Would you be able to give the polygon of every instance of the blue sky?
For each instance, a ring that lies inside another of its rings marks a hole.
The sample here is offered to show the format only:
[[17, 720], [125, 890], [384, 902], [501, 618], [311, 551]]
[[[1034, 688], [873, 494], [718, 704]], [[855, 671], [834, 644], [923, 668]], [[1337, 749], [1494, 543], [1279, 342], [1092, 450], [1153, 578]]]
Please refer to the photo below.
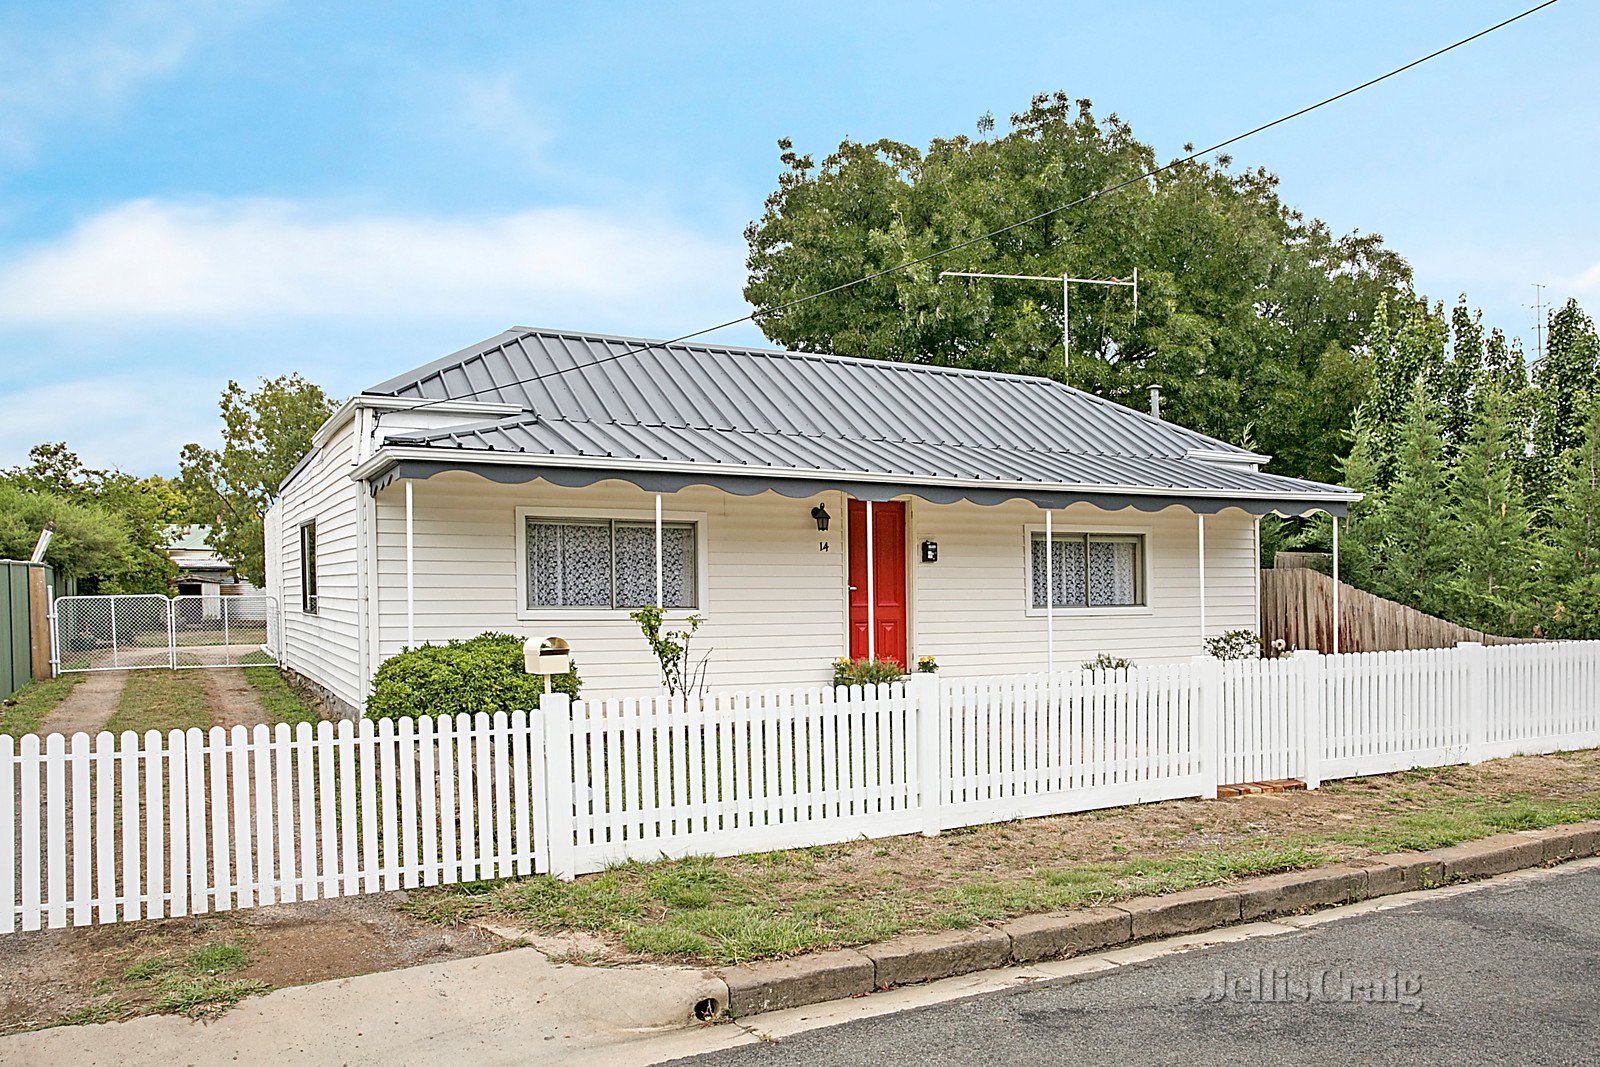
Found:
[[[1062, 89], [1119, 114], [1166, 159], [1186, 141], [1209, 144], [1467, 35], [1533, 2], [1153, 3], [468, 4], [283, 2], [55, 4], [32, 0], [0, 9], [0, 467], [18, 462], [35, 441], [65, 439], [93, 463], [168, 473], [183, 442], [215, 438], [221, 384], [298, 370], [341, 396], [518, 323], [665, 336], [742, 314], [743, 226], [757, 215], [777, 173], [777, 137], [823, 155], [844, 136], [924, 142], [1024, 108], [1033, 92]], [[1236, 147], [1236, 161], [1277, 171], [1286, 200], [1340, 229], [1377, 230], [1414, 265], [1421, 290], [1450, 302], [1463, 290], [1497, 324], [1532, 339], [1532, 282], [1600, 307], [1600, 232], [1594, 207], [1600, 139], [1594, 45], [1600, 38], [1600, 7], [1570, 0], [1378, 88]], [[760, 341], [751, 327], [726, 339]]]

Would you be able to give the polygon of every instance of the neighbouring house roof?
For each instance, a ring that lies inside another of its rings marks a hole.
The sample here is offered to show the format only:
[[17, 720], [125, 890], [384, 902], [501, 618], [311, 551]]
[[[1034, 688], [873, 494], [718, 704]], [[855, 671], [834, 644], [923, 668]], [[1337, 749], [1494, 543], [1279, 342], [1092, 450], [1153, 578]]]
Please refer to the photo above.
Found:
[[208, 525], [170, 525], [165, 528], [163, 532], [165, 546], [168, 551], [213, 551], [208, 543], [211, 530]]
[[1022, 496], [1056, 507], [1077, 500], [1149, 510], [1202, 498], [1204, 511], [1239, 505], [1253, 511], [1342, 510], [1357, 495], [1339, 487], [1260, 472], [1256, 467], [1265, 457], [1045, 378], [767, 349], [684, 343], [633, 351], [655, 343], [635, 338], [517, 328], [366, 390], [366, 394], [415, 401], [485, 401], [516, 404], [520, 414], [386, 437], [394, 462], [371, 472], [374, 491], [393, 480], [464, 467], [499, 481], [546, 479], [569, 486], [619, 476], [662, 492], [708, 481], [736, 492], [779, 491], [798, 496], [846, 486], [856, 495], [882, 499], [905, 491], [936, 500], [972, 499], [987, 503]]

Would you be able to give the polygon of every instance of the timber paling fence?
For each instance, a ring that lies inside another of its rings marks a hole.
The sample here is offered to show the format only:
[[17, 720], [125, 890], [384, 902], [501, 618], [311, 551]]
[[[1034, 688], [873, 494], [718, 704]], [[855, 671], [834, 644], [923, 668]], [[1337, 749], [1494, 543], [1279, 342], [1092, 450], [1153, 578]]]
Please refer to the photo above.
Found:
[[[1339, 583], [1340, 652], [1352, 652], [1449, 648], [1461, 642], [1478, 642], [1491, 645], [1530, 643], [1541, 639], [1496, 636], [1473, 630], [1343, 583]], [[1287, 650], [1307, 649], [1329, 653], [1333, 651], [1334, 579], [1310, 567], [1277, 567], [1260, 570], [1261, 639], [1265, 650], [1281, 639]]]
[[555, 694], [531, 714], [146, 733], [0, 738], [0, 932], [195, 914], [268, 904], [538, 873], [569, 877], [626, 861], [797, 847], [1178, 798], [1214, 796], [1219, 784], [1300, 777], [1313, 789], [1326, 779], [1600, 745], [1600, 643], [1547, 643], [1222, 662], [1211, 659], [1114, 671], [956, 679], [923, 675], [887, 687], [721, 693], [706, 698], [578, 701]]

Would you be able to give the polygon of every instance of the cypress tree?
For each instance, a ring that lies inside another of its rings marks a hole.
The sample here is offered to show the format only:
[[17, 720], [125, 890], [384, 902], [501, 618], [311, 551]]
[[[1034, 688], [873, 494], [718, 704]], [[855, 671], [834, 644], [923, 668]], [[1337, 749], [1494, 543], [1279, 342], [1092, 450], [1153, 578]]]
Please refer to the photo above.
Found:
[[1453, 521], [1448, 528], [1453, 571], [1445, 586], [1451, 620], [1493, 633], [1518, 634], [1531, 626], [1535, 549], [1532, 517], [1523, 495], [1518, 472], [1522, 442], [1515, 425], [1509, 399], [1492, 383], [1485, 390], [1450, 478], [1450, 502]]
[[1418, 380], [1406, 409], [1396, 459], [1396, 475], [1382, 506], [1385, 548], [1381, 583], [1388, 590], [1382, 594], [1431, 614], [1441, 614], [1447, 608], [1445, 584], [1451, 570], [1452, 558], [1449, 505], [1442, 455], [1443, 448], [1424, 384]]
[[1548, 341], [1544, 358], [1535, 366], [1534, 379], [1538, 397], [1534, 406], [1532, 482], [1529, 489], [1541, 497], [1553, 488], [1565, 451], [1578, 445], [1582, 437], [1584, 419], [1590, 399], [1595, 393], [1597, 375], [1600, 371], [1600, 341], [1592, 321], [1573, 298], [1550, 317]]
[[1600, 401], [1589, 403], [1583, 434], [1578, 446], [1568, 452], [1561, 467], [1557, 491], [1548, 508], [1546, 519], [1548, 542], [1542, 552], [1540, 584], [1552, 636], [1587, 638], [1600, 638]]

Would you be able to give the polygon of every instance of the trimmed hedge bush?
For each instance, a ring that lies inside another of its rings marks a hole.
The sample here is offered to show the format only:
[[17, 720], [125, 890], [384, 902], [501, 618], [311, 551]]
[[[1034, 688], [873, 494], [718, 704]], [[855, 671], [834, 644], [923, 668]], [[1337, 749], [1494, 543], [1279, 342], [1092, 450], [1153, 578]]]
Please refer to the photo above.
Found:
[[[373, 691], [367, 702], [365, 717], [373, 719], [434, 716], [452, 714], [537, 709], [544, 689], [544, 676], [524, 673], [523, 639], [513, 635], [489, 632], [467, 640], [406, 650], [386, 660], [376, 672]], [[577, 698], [581, 683], [574, 663], [572, 672], [552, 678], [552, 689]]]

